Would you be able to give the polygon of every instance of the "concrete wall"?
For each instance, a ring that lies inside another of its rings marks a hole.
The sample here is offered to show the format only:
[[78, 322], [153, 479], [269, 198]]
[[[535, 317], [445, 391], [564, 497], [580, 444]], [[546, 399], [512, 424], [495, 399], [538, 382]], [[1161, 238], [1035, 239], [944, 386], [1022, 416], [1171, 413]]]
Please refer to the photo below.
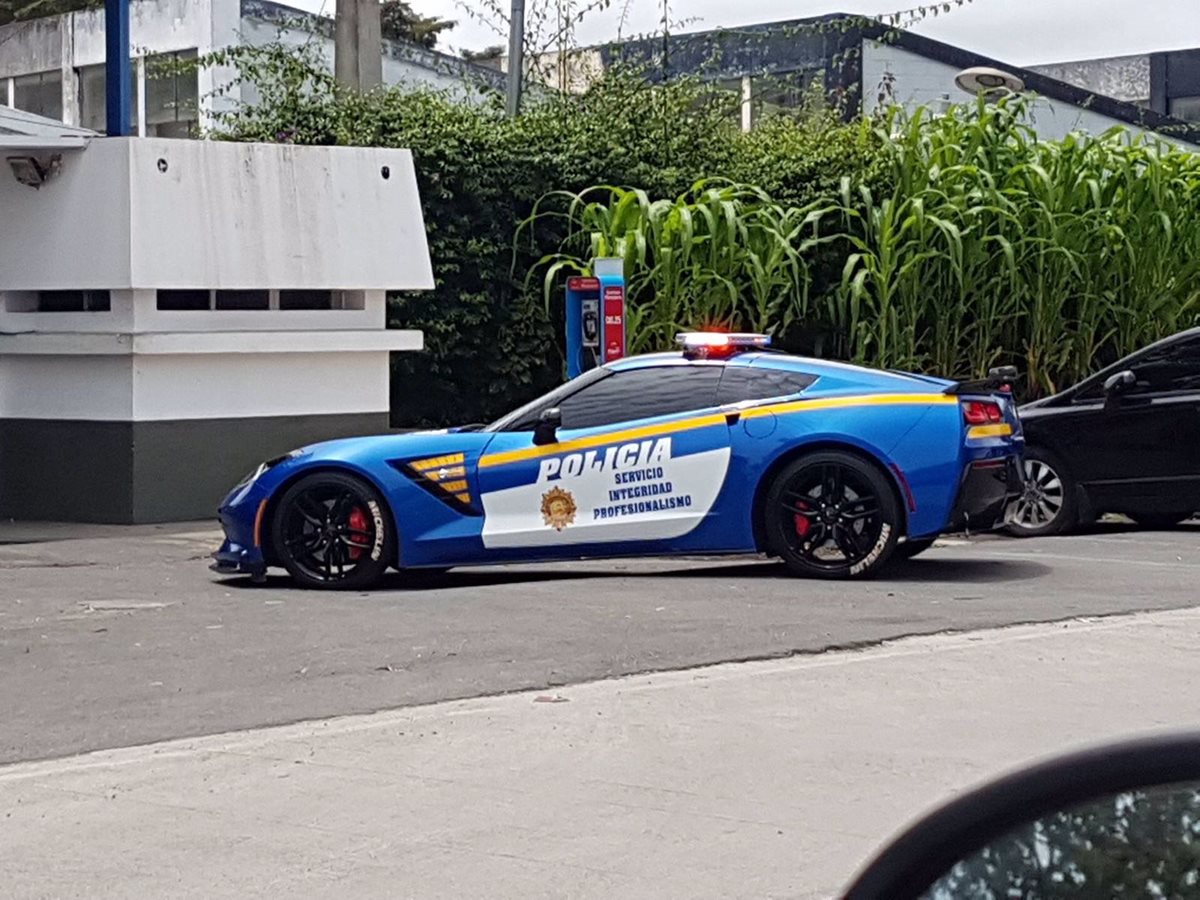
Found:
[[1099, 94], [1144, 106], [1149, 106], [1151, 94], [1150, 55], [1137, 55], [1066, 62], [1029, 66], [1030, 70]]
[[[136, 139], [102, 139], [66, 158], [62, 174], [36, 192], [10, 178], [0, 179], [0, 206], [8, 221], [21, 223], [0, 241], [0, 291], [156, 288], [379, 290], [430, 289], [433, 281], [411, 153], [406, 150]], [[99, 230], [95, 223], [108, 220], [111, 226]]]
[[[863, 106], [865, 112], [871, 112], [880, 106], [880, 93], [890, 93], [890, 100], [909, 108], [924, 105], [936, 110], [948, 101], [959, 103], [970, 98], [954, 84], [957, 68], [895, 46], [864, 40], [862, 60]], [[1053, 99], [1042, 97], [1035, 106], [1030, 123], [1042, 139], [1059, 139], [1075, 131], [1098, 135], [1115, 126], [1126, 127], [1132, 134], [1142, 134], [1144, 130], [1096, 112]], [[1185, 149], [1195, 152], [1195, 145], [1163, 138]], [[886, 88], [890, 77], [892, 86]]]

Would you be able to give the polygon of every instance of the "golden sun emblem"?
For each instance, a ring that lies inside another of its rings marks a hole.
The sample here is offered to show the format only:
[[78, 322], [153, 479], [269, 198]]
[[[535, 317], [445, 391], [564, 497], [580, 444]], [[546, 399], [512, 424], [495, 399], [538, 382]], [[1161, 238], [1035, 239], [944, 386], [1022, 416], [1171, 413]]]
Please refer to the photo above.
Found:
[[557, 531], [561, 531], [567, 526], [574, 522], [577, 507], [572, 494], [568, 491], [555, 486], [542, 496], [541, 511], [545, 524], [554, 527]]

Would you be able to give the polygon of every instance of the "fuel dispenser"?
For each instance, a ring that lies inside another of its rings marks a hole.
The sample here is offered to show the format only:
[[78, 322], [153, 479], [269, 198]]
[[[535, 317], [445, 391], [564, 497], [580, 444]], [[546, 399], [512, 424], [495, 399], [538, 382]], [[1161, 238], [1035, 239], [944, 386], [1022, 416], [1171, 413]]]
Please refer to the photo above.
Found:
[[625, 355], [625, 283], [622, 260], [618, 258], [598, 258], [593, 261], [594, 277], [575, 276], [568, 279], [566, 295], [567, 376], [573, 378], [590, 369], [621, 358]]

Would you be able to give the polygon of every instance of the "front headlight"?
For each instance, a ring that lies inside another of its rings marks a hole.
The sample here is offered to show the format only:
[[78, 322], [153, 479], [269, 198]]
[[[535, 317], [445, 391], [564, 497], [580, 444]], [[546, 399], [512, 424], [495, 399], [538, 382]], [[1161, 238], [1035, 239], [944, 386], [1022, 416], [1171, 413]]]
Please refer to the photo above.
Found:
[[235, 486], [235, 490], [249, 485], [255, 482], [263, 473], [276, 466], [282, 463], [300, 456], [304, 455], [307, 451], [303, 449], [295, 449], [283, 455], [272, 458], [261, 463], [247, 475]]

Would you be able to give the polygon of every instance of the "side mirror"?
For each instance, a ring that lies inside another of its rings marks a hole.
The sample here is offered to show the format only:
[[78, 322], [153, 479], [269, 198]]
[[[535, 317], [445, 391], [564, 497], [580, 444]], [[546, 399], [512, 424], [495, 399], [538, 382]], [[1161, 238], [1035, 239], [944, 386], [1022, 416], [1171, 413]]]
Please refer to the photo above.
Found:
[[1200, 884], [1200, 863], [1194, 824], [1200, 816], [1200, 734], [1157, 737], [1103, 746], [1050, 760], [999, 779], [957, 798], [904, 831], [860, 873], [841, 896], [847, 900], [937, 900], [965, 897], [1081, 897], [1156, 896], [1151, 887], [1164, 872], [1174, 873], [1166, 896], [1183, 896], [1175, 886]]
[[1123, 370], [1108, 377], [1104, 382], [1103, 389], [1105, 393], [1109, 398], [1114, 398], [1122, 394], [1135, 385], [1137, 380], [1135, 374], [1131, 371], [1127, 370]]
[[557, 430], [562, 424], [561, 410], [556, 406], [545, 410], [541, 413], [534, 430], [533, 443], [540, 446], [558, 442]]

